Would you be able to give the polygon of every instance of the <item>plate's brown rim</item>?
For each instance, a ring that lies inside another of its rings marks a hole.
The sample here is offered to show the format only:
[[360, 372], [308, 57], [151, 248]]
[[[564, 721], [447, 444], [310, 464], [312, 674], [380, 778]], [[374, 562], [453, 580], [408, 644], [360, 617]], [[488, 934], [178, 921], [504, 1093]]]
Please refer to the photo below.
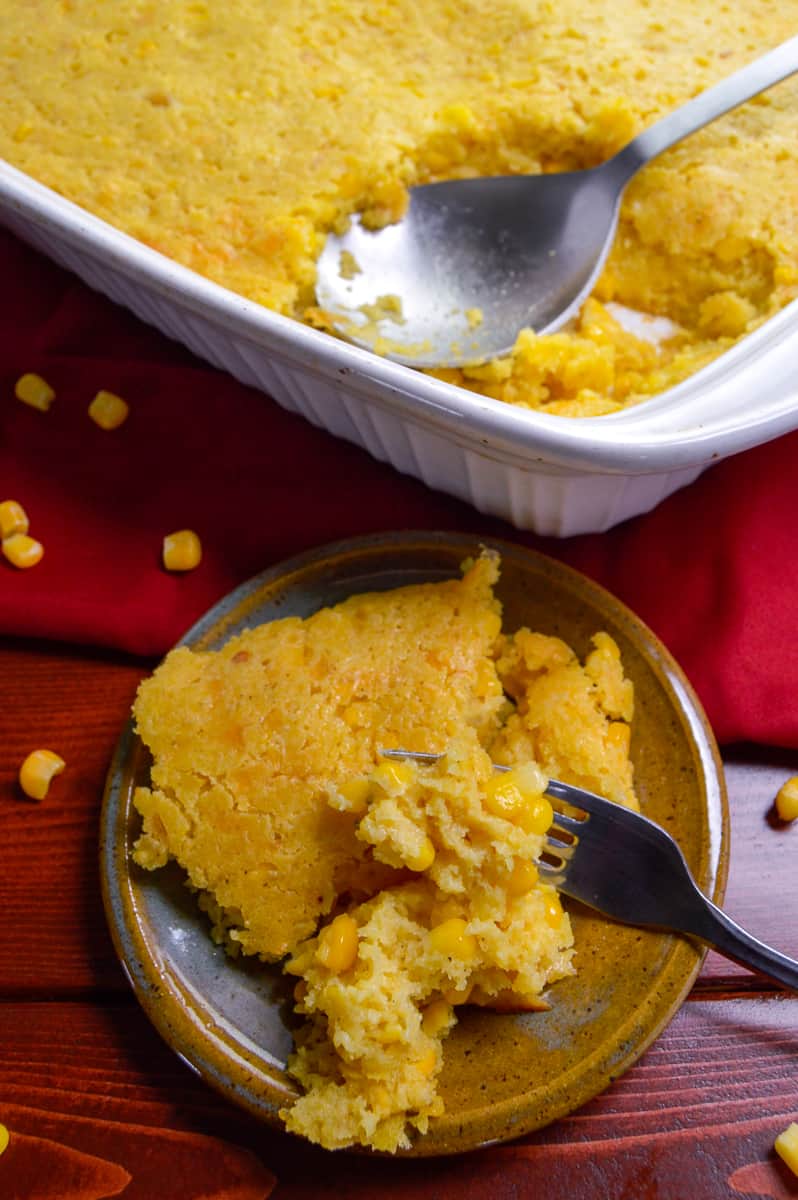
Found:
[[[101, 894], [114, 947], [136, 997], [156, 1029], [180, 1058], [214, 1088], [257, 1118], [283, 1129], [277, 1110], [297, 1093], [280, 1068], [235, 1042], [225, 1030], [200, 1019], [185, 1021], [192, 1012], [190, 997], [176, 978], [162, 971], [141, 931], [127, 850], [130, 791], [119, 784], [138, 740], [129, 721], [120, 736], [107, 776], [101, 814], [100, 849]], [[548, 555], [502, 539], [455, 532], [403, 531], [370, 535], [328, 543], [277, 564], [240, 585], [210, 608], [176, 644], [194, 645], [223, 636], [227, 625], [240, 623], [259, 603], [263, 589], [279, 580], [289, 589], [292, 578], [319, 561], [327, 562], [332, 577], [337, 560], [362, 554], [364, 563], [388, 549], [429, 552], [461, 549], [464, 558], [482, 546], [496, 549], [503, 558], [531, 559], [570, 588], [594, 593], [595, 602], [609, 612], [618, 625], [631, 627], [644, 641], [651, 664], [674, 703], [686, 735], [701, 763], [708, 841], [697, 881], [718, 905], [722, 902], [728, 869], [728, 807], [721, 759], [709, 722], [685, 674], [662, 642], [625, 604], [588, 577]], [[631, 1067], [669, 1023], [694, 984], [706, 952], [688, 941], [663, 933], [671, 946], [653, 987], [617, 1030], [612, 1045], [621, 1050], [612, 1058], [603, 1044], [561, 1076], [542, 1121], [519, 1115], [517, 1093], [502, 1103], [471, 1109], [465, 1123], [452, 1113], [436, 1119], [428, 1134], [416, 1139], [407, 1154], [420, 1157], [459, 1153], [503, 1142], [540, 1128], [576, 1110]], [[595, 1058], [604, 1058], [603, 1082], [597, 1087], [588, 1069]], [[235, 1060], [243, 1073], [239, 1084], [224, 1068], [225, 1055]], [[582, 1076], [585, 1085], [574, 1092], [568, 1087], [574, 1076]], [[221, 1065], [213, 1061], [214, 1050], [222, 1059]]]

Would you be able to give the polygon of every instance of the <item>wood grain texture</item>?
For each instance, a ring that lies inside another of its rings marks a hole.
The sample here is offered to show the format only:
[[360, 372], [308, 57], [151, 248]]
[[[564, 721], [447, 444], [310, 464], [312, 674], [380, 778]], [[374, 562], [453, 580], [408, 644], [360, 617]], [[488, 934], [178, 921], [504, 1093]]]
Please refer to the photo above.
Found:
[[[226, 1146], [227, 1170], [239, 1173], [239, 1186], [254, 1187], [265, 1168], [277, 1175], [276, 1200], [306, 1200], [324, 1194], [359, 1200], [375, 1197], [489, 1197], [504, 1200], [524, 1196], [677, 1200], [732, 1196], [731, 1175], [765, 1182], [775, 1197], [789, 1181], [773, 1154], [773, 1139], [798, 1114], [798, 1000], [762, 999], [695, 1000], [685, 1005], [661, 1037], [626, 1075], [573, 1116], [508, 1146], [445, 1160], [396, 1161], [346, 1154], [328, 1155], [256, 1124], [215, 1094], [169, 1051], [136, 1007], [125, 1003], [103, 1007], [87, 1003], [6, 1003], [0, 1028], [0, 1119], [13, 1131], [44, 1138], [119, 1163], [135, 1177], [139, 1157], [132, 1149], [145, 1146], [150, 1160], [183, 1162], [182, 1172], [198, 1186], [191, 1164], [195, 1160], [208, 1196], [233, 1194], [210, 1189], [209, 1166], [199, 1170], [208, 1137]], [[151, 1195], [192, 1197], [191, 1189]]]
[[120, 1194], [130, 1184], [131, 1176], [120, 1165], [43, 1137], [26, 1135], [15, 1129], [0, 1165], [0, 1181], [5, 1184], [3, 1192], [4, 1200], [100, 1200]]
[[[127, 984], [117, 966], [101, 907], [97, 861], [98, 822], [105, 778], [116, 742], [128, 717], [137, 684], [153, 665], [71, 648], [18, 646], [0, 651], [0, 805], [3, 815], [3, 848], [0, 857], [0, 904], [7, 919], [0, 924], [0, 995], [58, 994], [78, 996], [93, 988], [127, 992]], [[773, 819], [772, 803], [780, 782], [798, 770], [798, 755], [774, 751], [767, 759], [750, 750], [734, 750], [726, 755], [731, 815], [732, 856], [725, 908], [752, 933], [798, 958], [798, 887], [794, 886], [798, 826], [784, 826]], [[68, 763], [42, 803], [27, 801], [17, 786], [18, 767], [28, 751], [41, 745], [57, 751]], [[762, 985], [740, 968], [711, 953], [698, 986], [757, 988]]]
[[[517, 1143], [447, 1160], [387, 1160], [352, 1154], [328, 1155], [255, 1123], [204, 1084], [161, 1041], [135, 1002], [114, 955], [100, 900], [97, 860], [98, 823], [105, 774], [139, 681], [153, 664], [74, 648], [20, 644], [0, 649], [0, 906], [0, 1119], [12, 1130], [12, 1144], [0, 1160], [0, 1196], [3, 1200], [88, 1199], [100, 1195], [181, 1200], [254, 1200], [272, 1193], [276, 1200], [337, 1196], [345, 1200], [465, 1200], [575, 1197], [579, 1200], [709, 1200], [750, 1196], [798, 1200], [798, 1182], [774, 1156], [773, 1139], [798, 1113], [798, 998], [789, 998], [712, 953], [691, 996], [661, 1037], [626, 1075], [574, 1115]], [[798, 771], [798, 754], [736, 747], [725, 756], [731, 811], [731, 869], [724, 908], [753, 933], [798, 958], [798, 828], [774, 820], [772, 802], [781, 781]], [[18, 790], [17, 771], [24, 756], [39, 745], [57, 750], [68, 766], [42, 803], [30, 802]]]
[[[102, 911], [97, 861], [98, 823], [105, 777], [117, 738], [127, 719], [138, 682], [151, 666], [69, 647], [16, 647], [0, 651], [0, 808], [3, 820], [3, 839], [0, 857], [0, 906], [5, 918], [0, 924], [0, 995], [40, 993], [81, 994], [90, 988], [123, 989], [127, 986], [118, 967]], [[37, 803], [25, 797], [17, 783], [18, 768], [30, 750], [42, 747], [56, 751], [67, 763], [64, 773], [55, 779], [45, 800]]]
[[[779, 820], [774, 809], [775, 794], [786, 779], [798, 773], [798, 753], [751, 747], [736, 747], [724, 754], [725, 770], [729, 794], [731, 851], [729, 879], [723, 906], [728, 915], [753, 935], [798, 960], [798, 823], [787, 824]], [[738, 980], [755, 987], [743, 969], [712, 952], [708, 955], [702, 974], [702, 984], [721, 984]]]

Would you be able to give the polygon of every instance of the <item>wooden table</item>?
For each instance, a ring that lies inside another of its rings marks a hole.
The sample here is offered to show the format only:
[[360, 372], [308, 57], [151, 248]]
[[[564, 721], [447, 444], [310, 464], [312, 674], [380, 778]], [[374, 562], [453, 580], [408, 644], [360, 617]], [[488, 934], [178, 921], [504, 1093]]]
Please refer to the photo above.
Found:
[[[0, 1118], [13, 1134], [0, 1163], [0, 1197], [6, 1200], [91, 1200], [122, 1194], [126, 1200], [213, 1198], [303, 1200], [326, 1195], [348, 1198], [542, 1198], [695, 1200], [741, 1196], [798, 1197], [798, 1182], [773, 1154], [774, 1136], [798, 1117], [798, 1001], [711, 953], [689, 1000], [657, 1042], [621, 1080], [570, 1118], [513, 1144], [447, 1160], [395, 1161], [316, 1150], [256, 1124], [213, 1092], [163, 1044], [140, 1010], [114, 955], [101, 906], [97, 861], [98, 822], [105, 771], [140, 678], [153, 664], [89, 650], [9, 641], [0, 652]], [[798, 755], [745, 747], [725, 754], [732, 823], [731, 873], [724, 907], [748, 929], [798, 958], [798, 829], [774, 821], [771, 802], [781, 781], [798, 770]], [[69, 764], [42, 803], [27, 801], [16, 785], [18, 766], [36, 746], [55, 749]]]

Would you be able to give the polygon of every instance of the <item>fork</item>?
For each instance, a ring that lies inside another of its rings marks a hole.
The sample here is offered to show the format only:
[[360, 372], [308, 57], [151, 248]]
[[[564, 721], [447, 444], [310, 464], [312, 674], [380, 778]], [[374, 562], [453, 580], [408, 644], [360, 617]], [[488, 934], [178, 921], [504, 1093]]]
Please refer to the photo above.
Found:
[[[553, 801], [579, 811], [572, 814], [555, 807], [555, 815], [537, 863], [540, 877], [567, 896], [625, 924], [658, 928], [696, 937], [732, 960], [798, 993], [798, 962], [761, 942], [741, 928], [700, 891], [676, 842], [664, 829], [643, 815], [576, 786], [550, 779], [546, 792]], [[396, 750], [381, 751], [382, 756], [434, 763], [442, 755]], [[495, 770], [506, 771], [511, 768], [495, 764]]]

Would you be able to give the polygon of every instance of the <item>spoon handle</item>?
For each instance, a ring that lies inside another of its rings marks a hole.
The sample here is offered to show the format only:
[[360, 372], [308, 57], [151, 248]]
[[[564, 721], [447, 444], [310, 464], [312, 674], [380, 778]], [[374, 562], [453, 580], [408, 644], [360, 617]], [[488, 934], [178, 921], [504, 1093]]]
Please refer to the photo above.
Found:
[[792, 38], [700, 94], [654, 124], [637, 136], [609, 162], [628, 180], [643, 165], [690, 134], [765, 90], [798, 71], [798, 36]]

